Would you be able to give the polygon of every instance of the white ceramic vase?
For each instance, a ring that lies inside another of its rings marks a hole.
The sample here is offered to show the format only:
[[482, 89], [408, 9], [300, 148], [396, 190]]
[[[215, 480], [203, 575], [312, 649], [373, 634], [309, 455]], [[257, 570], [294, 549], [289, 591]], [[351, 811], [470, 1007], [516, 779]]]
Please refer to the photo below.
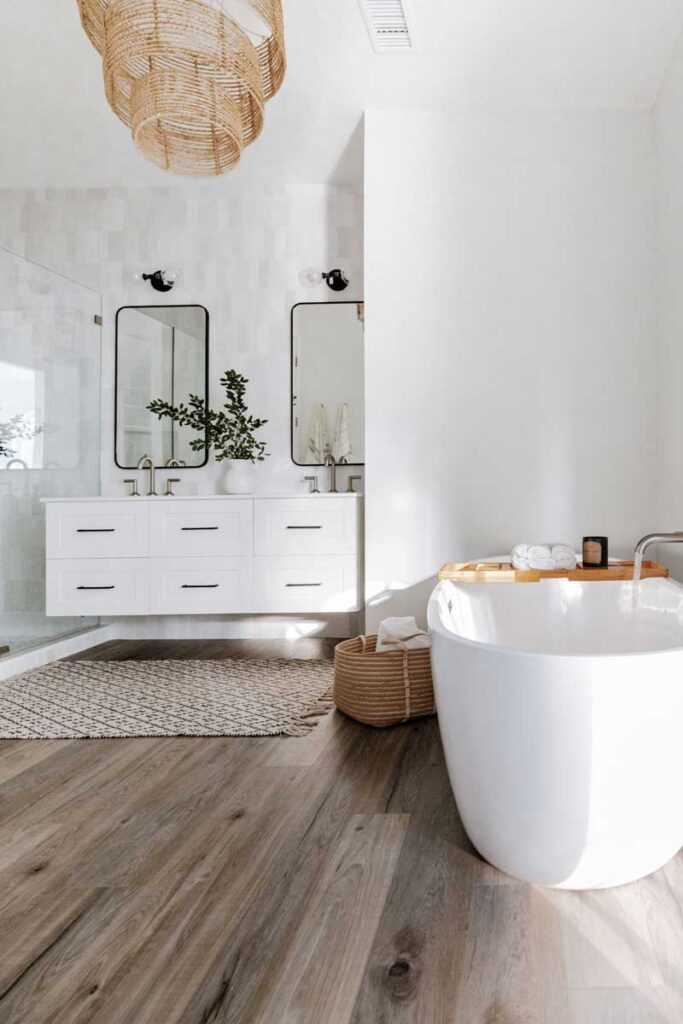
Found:
[[226, 493], [231, 494], [252, 494], [255, 484], [255, 468], [253, 463], [249, 460], [241, 460], [235, 459], [225, 461], [226, 469], [223, 478], [223, 486]]

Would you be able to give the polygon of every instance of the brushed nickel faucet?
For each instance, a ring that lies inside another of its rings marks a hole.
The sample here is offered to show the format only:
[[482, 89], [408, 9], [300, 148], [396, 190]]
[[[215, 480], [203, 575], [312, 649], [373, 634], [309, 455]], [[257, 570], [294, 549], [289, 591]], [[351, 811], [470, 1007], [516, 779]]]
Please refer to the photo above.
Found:
[[636, 546], [634, 554], [633, 582], [637, 586], [641, 578], [643, 558], [645, 552], [648, 547], [653, 544], [660, 544], [683, 543], [683, 532], [674, 532], [670, 533], [655, 533], [644, 536]]
[[329, 450], [325, 458], [325, 466], [329, 466], [330, 470], [330, 482], [329, 493], [339, 493], [336, 484], [336, 478], [337, 464], [332, 453]]
[[143, 455], [140, 459], [137, 465], [138, 471], [149, 470], [149, 479], [147, 496], [156, 496], [155, 483], [155, 469], [153, 461], [148, 455]]
[[642, 561], [646, 549], [653, 544], [668, 543], [683, 543], [683, 532], [674, 532], [672, 533], [655, 533], [644, 536], [638, 543], [635, 549], [634, 556], [636, 562]]

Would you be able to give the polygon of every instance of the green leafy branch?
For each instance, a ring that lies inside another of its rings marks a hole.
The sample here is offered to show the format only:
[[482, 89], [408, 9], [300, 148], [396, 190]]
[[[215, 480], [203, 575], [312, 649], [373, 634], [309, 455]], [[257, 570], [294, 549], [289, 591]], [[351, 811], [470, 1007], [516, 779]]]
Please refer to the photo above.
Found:
[[146, 408], [161, 419], [167, 418], [181, 426], [197, 431], [201, 436], [189, 441], [192, 451], [214, 450], [216, 461], [232, 460], [263, 461], [267, 455], [265, 442], [256, 439], [255, 433], [267, 424], [268, 420], [256, 418], [250, 415], [245, 401], [246, 386], [250, 381], [235, 370], [227, 370], [219, 381], [226, 394], [226, 401], [219, 411], [211, 410], [199, 395], [190, 395], [186, 403], [173, 405], [161, 399], [154, 399]]
[[16, 455], [16, 449], [12, 445], [15, 440], [29, 440], [37, 436], [43, 431], [43, 427], [36, 427], [26, 414], [17, 414], [5, 422], [0, 422], [0, 457], [11, 458]]

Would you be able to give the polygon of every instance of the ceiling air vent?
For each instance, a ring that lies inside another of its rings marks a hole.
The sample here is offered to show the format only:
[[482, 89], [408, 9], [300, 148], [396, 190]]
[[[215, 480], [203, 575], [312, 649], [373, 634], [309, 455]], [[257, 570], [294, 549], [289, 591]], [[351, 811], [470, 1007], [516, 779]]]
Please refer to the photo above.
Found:
[[414, 49], [413, 34], [406, 0], [359, 0], [360, 5], [375, 51], [385, 53], [404, 53]]

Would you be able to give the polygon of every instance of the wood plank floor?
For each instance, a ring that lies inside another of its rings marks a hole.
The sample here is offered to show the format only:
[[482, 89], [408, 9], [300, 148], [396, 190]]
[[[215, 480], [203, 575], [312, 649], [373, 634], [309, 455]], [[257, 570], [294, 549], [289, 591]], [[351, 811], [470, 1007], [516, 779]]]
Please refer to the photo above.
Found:
[[[464, 834], [451, 796], [435, 719], [378, 733], [334, 714], [304, 739], [155, 739], [0, 743], [0, 1024], [457, 1024], [680, 1024], [683, 1020], [683, 857], [637, 885], [604, 892], [565, 893], [526, 887], [496, 871], [477, 856]], [[332, 641], [302, 640], [291, 643], [205, 642], [116, 642], [79, 658], [330, 656]]]

